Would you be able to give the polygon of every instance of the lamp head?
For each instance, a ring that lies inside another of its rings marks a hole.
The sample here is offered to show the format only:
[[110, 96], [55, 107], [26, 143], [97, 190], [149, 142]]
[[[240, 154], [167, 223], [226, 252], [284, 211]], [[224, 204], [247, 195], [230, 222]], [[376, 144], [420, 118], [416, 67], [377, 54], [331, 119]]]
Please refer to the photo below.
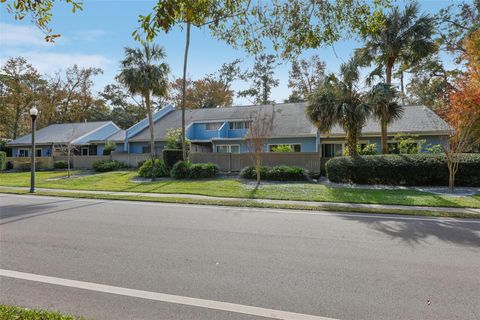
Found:
[[33, 106], [29, 111], [29, 112], [32, 117], [36, 117], [38, 114], [38, 108], [37, 110], [36, 106]]

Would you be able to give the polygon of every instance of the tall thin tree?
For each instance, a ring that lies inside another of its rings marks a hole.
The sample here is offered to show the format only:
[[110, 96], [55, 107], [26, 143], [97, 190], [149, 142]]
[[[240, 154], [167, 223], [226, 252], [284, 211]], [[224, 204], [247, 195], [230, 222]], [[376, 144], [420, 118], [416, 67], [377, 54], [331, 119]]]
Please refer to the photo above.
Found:
[[379, 120], [381, 127], [381, 145], [382, 153], [385, 154], [389, 153], [388, 146], [388, 125], [401, 118], [404, 112], [405, 107], [397, 102], [397, 91], [390, 85], [383, 83], [379, 83], [373, 87], [369, 97], [370, 103], [373, 108], [373, 115]]
[[125, 85], [132, 94], [139, 94], [143, 96], [145, 103], [149, 125], [150, 141], [150, 155], [152, 162], [152, 181], [155, 181], [155, 161], [156, 157], [153, 116], [151, 96], [166, 97], [168, 92], [168, 80], [169, 66], [163, 61], [166, 57], [164, 49], [154, 44], [144, 44], [143, 48], [125, 48], [125, 58], [121, 62], [121, 70], [118, 77], [121, 83]]
[[331, 75], [319, 86], [309, 98], [307, 109], [307, 114], [313, 123], [315, 123], [320, 132], [328, 133], [336, 123], [343, 128], [346, 134], [347, 146], [347, 154], [351, 156], [357, 155], [357, 143], [367, 119], [371, 112], [371, 108], [366, 102], [366, 98], [357, 88], [359, 77], [358, 67], [353, 59], [346, 63], [341, 65], [339, 77]]

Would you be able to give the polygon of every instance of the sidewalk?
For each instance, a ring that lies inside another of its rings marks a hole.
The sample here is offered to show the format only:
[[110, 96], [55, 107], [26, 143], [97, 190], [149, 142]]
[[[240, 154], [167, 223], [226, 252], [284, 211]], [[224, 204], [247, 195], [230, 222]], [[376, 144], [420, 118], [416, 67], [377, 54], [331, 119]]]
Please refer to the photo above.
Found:
[[[204, 196], [202, 195], [182, 194], [124, 192], [98, 191], [40, 188], [35, 189], [40, 192], [64, 193], [66, 197], [69, 194], [100, 195], [124, 197], [125, 196], [130, 197], [134, 196], [162, 199], [160, 198], [170, 199], [172, 198], [190, 200], [200, 200], [221, 201], [226, 205], [230, 202], [237, 204], [244, 201], [250, 204], [269, 205], [295, 207], [303, 208], [308, 207], [327, 210], [356, 211], [363, 212], [367, 210], [373, 210], [381, 212], [381, 210], [390, 211], [394, 210], [398, 211], [413, 212], [429, 212], [478, 215], [480, 216], [480, 209], [474, 208], [429, 207], [425, 206], [386, 205], [378, 204], [346, 203], [308, 201], [279, 200], [221, 197]], [[0, 194], [3, 190], [22, 191], [29, 191], [28, 187], [2, 187], [0, 189]]]

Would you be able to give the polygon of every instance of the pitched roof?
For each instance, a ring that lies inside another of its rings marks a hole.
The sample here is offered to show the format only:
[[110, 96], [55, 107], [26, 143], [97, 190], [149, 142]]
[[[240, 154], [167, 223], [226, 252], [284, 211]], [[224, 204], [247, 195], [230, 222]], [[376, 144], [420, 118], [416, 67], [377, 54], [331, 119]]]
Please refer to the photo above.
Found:
[[[452, 128], [441, 118], [426, 106], [418, 106], [408, 105], [404, 107], [404, 112], [401, 118], [397, 120], [388, 126], [388, 134], [403, 133], [426, 133], [447, 134]], [[362, 130], [362, 135], [380, 135], [381, 130], [379, 121], [372, 116], [368, 119], [367, 123]], [[329, 134], [334, 135], [345, 135], [344, 130], [338, 125], [333, 127]]]
[[[248, 120], [261, 112], [266, 115], [274, 113], [273, 120], [272, 136], [279, 136], [283, 137], [294, 136], [315, 136], [316, 132], [316, 128], [308, 119], [305, 112], [305, 103], [284, 103], [284, 104], [249, 106], [221, 108], [203, 109], [192, 109], [186, 110], [186, 127], [194, 122], [200, 122]], [[181, 127], [181, 110], [174, 110], [155, 122], [154, 127], [154, 133], [156, 140], [164, 140], [167, 132], [171, 128], [175, 129]], [[149, 140], [148, 127], [129, 139], [129, 141], [145, 141]]]
[[[109, 121], [101, 121], [99, 122], [69, 123], [57, 124], [53, 124], [47, 127], [41, 129], [35, 132], [35, 142], [38, 144], [67, 143], [77, 139], [111, 122]], [[8, 143], [8, 145], [31, 145], [31, 134], [28, 134]]]
[[[274, 120], [272, 133], [272, 137], [315, 136], [317, 129], [310, 121], [306, 115], [306, 111], [307, 103], [285, 103], [281, 104], [222, 108], [186, 110], [186, 127], [194, 122], [201, 122], [247, 120], [251, 118], [261, 110], [266, 114], [272, 114], [274, 111]], [[389, 133], [430, 133], [442, 135], [446, 134], [452, 129], [448, 124], [430, 109], [424, 106], [405, 106], [405, 110], [402, 118], [389, 125]], [[166, 133], [171, 128], [175, 129], [181, 127], [181, 110], [174, 110], [155, 122], [154, 127], [154, 133], [156, 140], [165, 140]], [[368, 120], [362, 131], [363, 135], [379, 135], [381, 131], [379, 121], [372, 116]], [[132, 137], [129, 141], [149, 141], [148, 127]], [[329, 134], [322, 134], [322, 136], [326, 136], [330, 135], [341, 136], [345, 134], [342, 128], [338, 126], [334, 126]]]
[[121, 142], [125, 142], [126, 132], [125, 130], [120, 130], [115, 133], [109, 136], [104, 139], [100, 140], [94, 140], [91, 142], [102, 142], [106, 141]]

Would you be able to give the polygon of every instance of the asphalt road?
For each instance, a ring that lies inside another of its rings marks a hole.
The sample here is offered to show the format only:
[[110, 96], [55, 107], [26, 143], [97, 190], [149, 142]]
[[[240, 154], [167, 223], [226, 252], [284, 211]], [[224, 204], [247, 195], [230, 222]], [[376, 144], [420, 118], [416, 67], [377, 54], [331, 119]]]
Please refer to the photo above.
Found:
[[[480, 221], [373, 215], [318, 213], [275, 210], [179, 205], [4, 195], [0, 194], [0, 274], [6, 270], [26, 273], [35, 279], [27, 280], [0, 275], [0, 304], [52, 309], [96, 319], [263, 319], [248, 306], [299, 313], [293, 319], [302, 319], [302, 315], [313, 315], [338, 319], [480, 319]], [[165, 294], [173, 295], [186, 303], [182, 304], [133, 296], [102, 292], [94, 288], [100, 285], [115, 286], [126, 292], [130, 289], [146, 291], [151, 295]], [[61, 282], [71, 280], [93, 283], [88, 290], [74, 285], [66, 286]], [[211, 308], [193, 305], [188, 298], [198, 298], [211, 304]], [[60, 278], [58, 285], [36, 279], [37, 275]], [[221, 302], [234, 303], [230, 311], [223, 311]]]

